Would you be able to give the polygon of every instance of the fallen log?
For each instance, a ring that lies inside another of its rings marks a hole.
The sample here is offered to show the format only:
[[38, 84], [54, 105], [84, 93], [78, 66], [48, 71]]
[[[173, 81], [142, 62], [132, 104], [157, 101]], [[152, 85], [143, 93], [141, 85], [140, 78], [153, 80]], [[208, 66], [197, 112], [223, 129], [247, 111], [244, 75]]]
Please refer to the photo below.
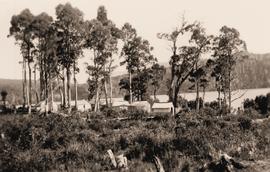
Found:
[[238, 170], [244, 169], [247, 167], [241, 163], [237, 161], [230, 156], [225, 153], [226, 154], [220, 154], [218, 160], [212, 161], [208, 163], [204, 164], [205, 165], [201, 168], [200, 169], [201, 172], [209, 171], [216, 172], [223, 172], [221, 171], [228, 172], [232, 172]]
[[115, 169], [117, 167], [117, 163], [114, 155], [111, 149], [110, 149], [108, 150], [107, 151], [107, 152], [109, 155], [111, 162]]
[[157, 171], [158, 172], [165, 172], [165, 171], [162, 164], [160, 160], [157, 156], [154, 156], [154, 161]]
[[128, 169], [127, 158], [122, 154], [120, 155], [115, 157], [115, 156], [110, 148], [108, 151], [107, 149], [107, 153], [108, 153], [112, 164], [114, 168], [122, 169], [125, 168], [123, 169]]
[[128, 168], [127, 159], [122, 153], [121, 155], [117, 156], [116, 159], [117, 166], [119, 169], [123, 168], [127, 169]]

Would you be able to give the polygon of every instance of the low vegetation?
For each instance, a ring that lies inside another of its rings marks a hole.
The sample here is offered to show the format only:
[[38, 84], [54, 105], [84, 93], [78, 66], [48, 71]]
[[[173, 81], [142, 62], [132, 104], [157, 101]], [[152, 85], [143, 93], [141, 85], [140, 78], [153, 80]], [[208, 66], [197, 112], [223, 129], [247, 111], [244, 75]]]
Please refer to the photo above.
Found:
[[[218, 154], [222, 152], [242, 161], [259, 160], [269, 158], [270, 152], [270, 120], [267, 118], [259, 124], [255, 122], [247, 114], [229, 115], [222, 115], [209, 107], [197, 113], [192, 111], [187, 113], [180, 113], [173, 117], [168, 114], [157, 114], [152, 118], [146, 118], [150, 115], [141, 111], [125, 112], [116, 112], [112, 110], [107, 110], [101, 113], [79, 114], [79, 113], [66, 117], [59, 114], [51, 114], [47, 116], [40, 116], [36, 115], [29, 116], [7, 115], [1, 116], [1, 123], [0, 127], [1, 135], [1, 153], [0, 151], [1, 162], [0, 166], [3, 171], [70, 171], [75, 170], [90, 171], [107, 171], [114, 170], [106, 150], [111, 149], [115, 155], [124, 154], [128, 160], [128, 167], [130, 171], [146, 171], [155, 168], [153, 157], [155, 156], [159, 158], [164, 167], [165, 171], [178, 171], [182, 169], [198, 170], [206, 163], [218, 159]], [[117, 114], [127, 118], [117, 119]], [[82, 118], [82, 115], [88, 116], [89, 119]]]

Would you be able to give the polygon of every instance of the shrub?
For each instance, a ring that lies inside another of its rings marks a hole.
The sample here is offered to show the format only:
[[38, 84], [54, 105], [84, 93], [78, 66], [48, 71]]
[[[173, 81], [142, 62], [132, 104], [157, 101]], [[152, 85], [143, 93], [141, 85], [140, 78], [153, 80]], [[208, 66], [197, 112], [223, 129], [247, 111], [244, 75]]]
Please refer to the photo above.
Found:
[[262, 114], [266, 114], [268, 110], [268, 100], [266, 96], [260, 95], [262, 96], [258, 96], [255, 98], [255, 102], [256, 104], [255, 109], [261, 112]]
[[[196, 100], [192, 100], [187, 102], [189, 108], [192, 109], [196, 109]], [[202, 98], [199, 98], [199, 108], [201, 109], [203, 105], [203, 101]]]
[[145, 111], [138, 109], [133, 109], [135, 110], [131, 110], [127, 111], [127, 112], [126, 116], [130, 118], [135, 120], [142, 119], [148, 116], [149, 114]]
[[254, 99], [246, 99], [244, 102], [244, 108], [247, 109], [254, 109], [258, 111], [260, 113], [264, 115], [266, 115], [270, 110], [270, 93], [269, 93], [265, 95], [256, 96], [256, 98]]
[[255, 101], [252, 99], [245, 99], [243, 104], [244, 108], [245, 109], [249, 109], [250, 108], [255, 109]]
[[217, 101], [213, 101], [209, 103], [211, 104], [209, 106], [214, 109], [217, 110], [219, 109], [219, 102]]
[[242, 116], [238, 118], [239, 126], [240, 128], [244, 130], [248, 130], [251, 129], [252, 125], [252, 121], [249, 117], [245, 116]]
[[115, 118], [121, 116], [121, 112], [114, 109], [110, 107], [105, 107], [102, 111], [103, 115], [106, 117], [111, 117]]

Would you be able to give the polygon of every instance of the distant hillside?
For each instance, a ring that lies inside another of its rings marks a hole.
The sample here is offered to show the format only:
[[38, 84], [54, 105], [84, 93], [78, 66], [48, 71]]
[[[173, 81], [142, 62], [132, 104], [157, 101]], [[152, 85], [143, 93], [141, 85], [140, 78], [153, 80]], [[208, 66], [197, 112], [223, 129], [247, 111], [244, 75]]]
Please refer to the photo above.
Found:
[[8, 102], [15, 103], [16, 103], [16, 104], [21, 102], [22, 100], [22, 82], [21, 80], [11, 79], [0, 79], [0, 91], [5, 90], [8, 92], [7, 98]]
[[[240, 63], [238, 63], [236, 69], [235, 74], [236, 72], [236, 78], [233, 84], [234, 88], [237, 89], [244, 88], [242, 89], [255, 88], [265, 88], [270, 87], [270, 53], [266, 54], [256, 54], [250, 53], [249, 58]], [[9, 93], [7, 98], [9, 102], [16, 103], [22, 103], [22, 81], [20, 80], [4, 79], [0, 79], [0, 91], [5, 90]], [[113, 77], [112, 78], [113, 92], [113, 96], [116, 97], [123, 96], [125, 93], [119, 90], [119, 81], [124, 77], [129, 77], [125, 74]], [[170, 69], [171, 68], [167, 67], [165, 76], [162, 82], [161, 87], [158, 91], [158, 94], [167, 94], [167, 84], [170, 77]], [[87, 84], [78, 84], [78, 99], [88, 99], [88, 88]], [[190, 86], [190, 84], [187, 80], [183, 85], [180, 92], [189, 92], [192, 91], [188, 89]], [[209, 84], [208, 90], [214, 90], [214, 80]], [[74, 90], [72, 90], [72, 94], [74, 98]], [[35, 103], [35, 98], [33, 95], [33, 100]], [[149, 90], [152, 90], [150, 86]]]
[[249, 53], [249, 57], [251, 58], [258, 59], [267, 59], [265, 58], [270, 59], [270, 53], [260, 54]]
[[[258, 54], [250, 53], [248, 58], [243, 61], [240, 63], [238, 63], [235, 72], [236, 73], [235, 78], [233, 85], [234, 89], [239, 89], [244, 88], [242, 89], [257, 88], [265, 88], [270, 87], [270, 53], [266, 54]], [[161, 87], [158, 91], [158, 94], [167, 94], [167, 84], [171, 74], [170, 67], [166, 67], [166, 73], [162, 82]], [[129, 77], [126, 75], [122, 75], [114, 77], [113, 78], [113, 90], [114, 96], [119, 96], [124, 94], [122, 90], [120, 92], [118, 84], [121, 78], [125, 77]], [[191, 85], [188, 81], [183, 84], [183, 85], [181, 89], [181, 92], [190, 92], [189, 88]], [[215, 90], [215, 84], [213, 79], [206, 90]], [[152, 90], [150, 86], [149, 90]], [[151, 91], [150, 94], [152, 94]]]

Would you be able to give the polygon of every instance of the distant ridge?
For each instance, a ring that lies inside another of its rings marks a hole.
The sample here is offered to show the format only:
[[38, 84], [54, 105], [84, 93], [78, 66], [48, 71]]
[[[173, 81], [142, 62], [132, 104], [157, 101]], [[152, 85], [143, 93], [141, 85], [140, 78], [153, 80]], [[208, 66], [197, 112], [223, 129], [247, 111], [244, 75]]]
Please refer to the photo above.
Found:
[[270, 53], [258, 54], [253, 53], [249, 53], [249, 57], [252, 58], [259, 59], [266, 58], [270, 58]]

